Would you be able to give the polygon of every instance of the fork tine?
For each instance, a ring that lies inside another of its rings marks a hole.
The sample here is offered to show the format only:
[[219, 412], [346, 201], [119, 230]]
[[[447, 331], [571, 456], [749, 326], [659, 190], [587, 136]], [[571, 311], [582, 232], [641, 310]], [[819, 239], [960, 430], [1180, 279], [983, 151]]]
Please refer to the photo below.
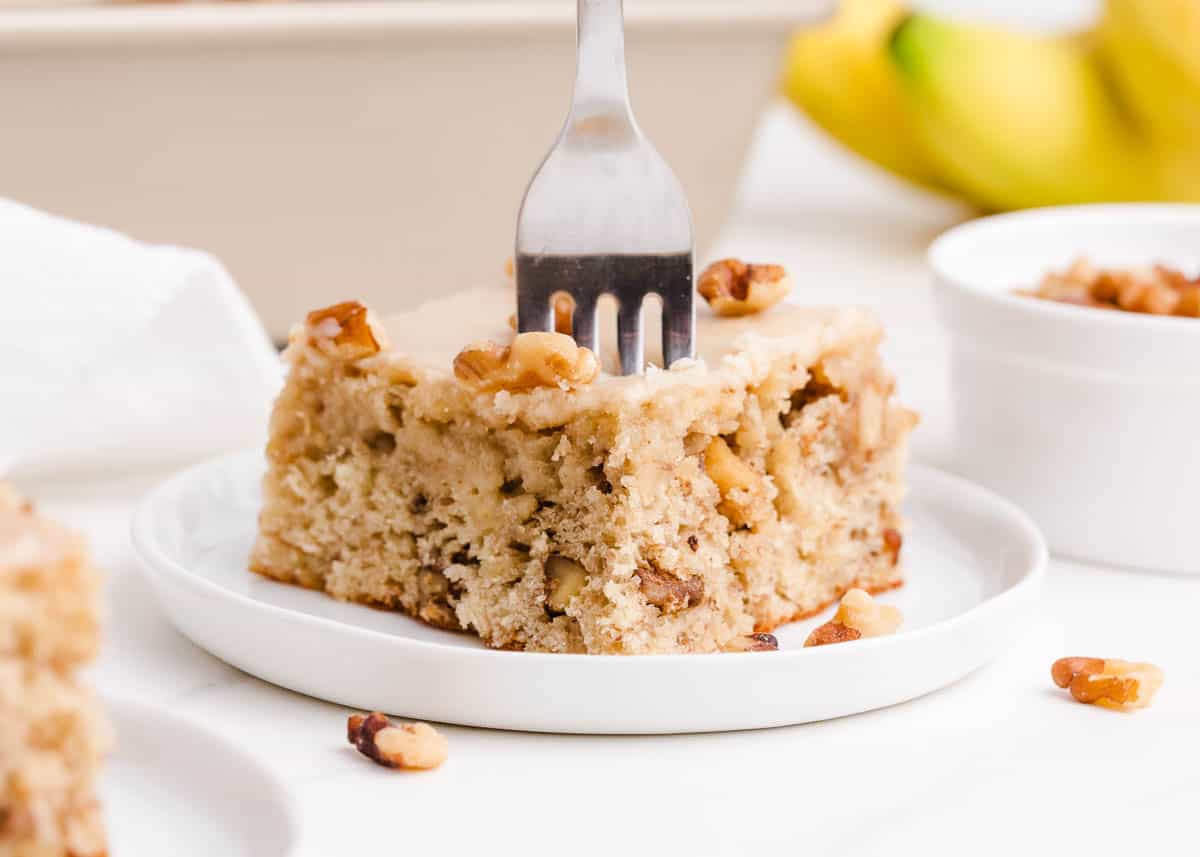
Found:
[[572, 319], [572, 328], [574, 339], [578, 345], [597, 352], [597, 296], [589, 293], [579, 294], [582, 290], [578, 290], [574, 296], [575, 304]]
[[664, 368], [669, 368], [677, 359], [694, 357], [694, 342], [695, 320], [694, 293], [690, 276], [683, 280], [674, 281], [660, 291], [662, 303], [662, 340]]
[[[522, 333], [537, 331], [549, 331], [554, 329], [550, 295], [539, 289], [521, 285], [517, 291], [517, 309], [518, 331]], [[521, 284], [519, 262], [518, 264], [518, 283]]]
[[617, 319], [618, 345], [622, 375], [638, 374], [643, 370], [644, 350], [641, 301], [623, 300], [619, 303]]
[[617, 343], [622, 373], [634, 375], [645, 370], [643, 303], [647, 294], [659, 294], [663, 304], [663, 353], [668, 363], [693, 354], [694, 319], [691, 295], [693, 236], [686, 196], [675, 174], [636, 124], [629, 101], [625, 70], [622, 0], [577, 0], [576, 75], [571, 107], [556, 141], [527, 185], [518, 215], [515, 248], [519, 332], [553, 329], [551, 293], [566, 290], [577, 302], [572, 321], [577, 343], [595, 350], [600, 343], [597, 308], [600, 296], [606, 293], [617, 301]]

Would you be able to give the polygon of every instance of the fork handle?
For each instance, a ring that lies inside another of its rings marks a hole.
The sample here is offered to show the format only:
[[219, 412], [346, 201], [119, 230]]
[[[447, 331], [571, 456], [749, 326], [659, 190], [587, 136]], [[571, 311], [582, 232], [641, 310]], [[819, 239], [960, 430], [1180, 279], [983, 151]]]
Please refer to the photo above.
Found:
[[571, 114], [573, 120], [578, 121], [598, 114], [624, 116], [632, 122], [632, 114], [629, 106], [624, 47], [623, 0], [577, 0], [577, 67]]

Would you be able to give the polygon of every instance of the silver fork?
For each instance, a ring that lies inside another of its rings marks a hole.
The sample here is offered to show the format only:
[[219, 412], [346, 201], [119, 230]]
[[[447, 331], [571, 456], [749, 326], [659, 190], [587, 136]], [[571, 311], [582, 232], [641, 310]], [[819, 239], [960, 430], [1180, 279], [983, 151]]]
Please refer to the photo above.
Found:
[[652, 293], [662, 300], [662, 342], [665, 367], [680, 358], [694, 356], [695, 313], [693, 299], [692, 233], [686, 198], [677, 178], [637, 125], [629, 102], [625, 67], [622, 0], [577, 0], [577, 69], [571, 109], [558, 138], [527, 187], [518, 219], [515, 260], [519, 331], [553, 330], [552, 297], [560, 291], [574, 298], [573, 331], [577, 343], [597, 351], [597, 304], [605, 293], [616, 298], [618, 346], [622, 374], [636, 374], [644, 369], [643, 302]]

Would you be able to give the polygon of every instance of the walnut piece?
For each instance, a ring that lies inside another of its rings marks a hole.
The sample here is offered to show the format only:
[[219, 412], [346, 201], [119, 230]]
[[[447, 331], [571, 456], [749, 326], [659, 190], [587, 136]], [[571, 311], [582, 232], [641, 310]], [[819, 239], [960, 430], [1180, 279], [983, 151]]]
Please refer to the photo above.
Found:
[[546, 606], [552, 613], [561, 614], [565, 612], [571, 600], [582, 591], [587, 579], [586, 571], [577, 561], [558, 555], [552, 555], [546, 561], [544, 569], [546, 581]]
[[638, 568], [637, 574], [640, 580], [640, 588], [648, 603], [658, 607], [665, 612], [677, 612], [683, 609], [694, 606], [702, 600], [704, 592], [703, 582], [698, 576], [692, 575], [686, 578], [680, 578], [659, 568]]
[[763, 477], [731, 450], [727, 442], [721, 436], [714, 436], [706, 448], [704, 454], [704, 467], [707, 474], [715, 483], [722, 498], [717, 509], [736, 526], [749, 525], [753, 519], [753, 501], [764, 494]]
[[1200, 286], [1193, 285], [1181, 289], [1178, 302], [1175, 307], [1175, 315], [1187, 317], [1200, 318]]
[[1147, 707], [1164, 680], [1163, 670], [1153, 664], [1133, 662], [1117, 659], [1105, 659], [1082, 657], [1067, 657], [1054, 662], [1051, 669], [1052, 678], [1057, 686], [1068, 689], [1072, 697], [1080, 703], [1097, 705], [1108, 709], [1126, 711]]
[[566, 390], [587, 384], [594, 380], [599, 371], [599, 362], [591, 350], [577, 346], [572, 338], [563, 334], [546, 332], [531, 332], [516, 335], [511, 346], [501, 346], [491, 342], [478, 343], [467, 347], [456, 356], [453, 366], [455, 375], [463, 384], [478, 391], [526, 391], [539, 387], [556, 387]]
[[729, 641], [721, 651], [728, 653], [775, 651], [779, 648], [777, 639], [772, 633], [755, 633], [736, 637]]
[[849, 641], [862, 638], [887, 635], [895, 632], [902, 624], [903, 616], [899, 608], [877, 602], [864, 589], [852, 588], [844, 595], [837, 611], [831, 620], [813, 631], [805, 642], [806, 647]]
[[893, 528], [888, 528], [884, 530], [882, 535], [884, 547], [884, 552], [890, 557], [893, 567], [898, 564], [903, 542], [902, 534], [897, 530]]
[[441, 570], [430, 567], [423, 567], [418, 574], [419, 600], [418, 617], [430, 625], [447, 630], [463, 630], [451, 601], [451, 597], [458, 594], [454, 586]]
[[350, 716], [347, 722], [347, 740], [362, 754], [384, 767], [407, 769], [430, 769], [438, 767], [447, 757], [447, 740], [428, 724], [420, 722], [392, 725], [386, 716], [377, 711], [367, 715], [357, 714]]
[[381, 344], [371, 325], [368, 308], [356, 301], [346, 301], [326, 308], [310, 312], [306, 318], [306, 324], [314, 340], [319, 343], [324, 342], [331, 343], [340, 355], [357, 358], [376, 353], [381, 350]]
[[1065, 271], [1047, 273], [1036, 289], [1018, 292], [1033, 297], [1076, 305], [1146, 314], [1200, 317], [1200, 280], [1190, 279], [1180, 271], [1161, 265], [1144, 268], [1114, 269], [1098, 269], [1086, 259], [1078, 259]]
[[836, 622], [832, 621], [825, 623], [814, 630], [805, 641], [805, 647], [818, 646], [851, 641], [860, 639], [863, 635], [857, 630]]
[[783, 267], [776, 265], [763, 265], [747, 264], [738, 259], [729, 258], [712, 263], [703, 271], [698, 280], [697, 289], [718, 315], [732, 317], [758, 313], [781, 301], [791, 289], [791, 278]]
[[471, 345], [461, 351], [454, 359], [453, 366], [455, 376], [461, 381], [472, 386], [481, 386], [490, 379], [496, 378], [505, 371], [510, 354], [510, 348], [489, 341]]

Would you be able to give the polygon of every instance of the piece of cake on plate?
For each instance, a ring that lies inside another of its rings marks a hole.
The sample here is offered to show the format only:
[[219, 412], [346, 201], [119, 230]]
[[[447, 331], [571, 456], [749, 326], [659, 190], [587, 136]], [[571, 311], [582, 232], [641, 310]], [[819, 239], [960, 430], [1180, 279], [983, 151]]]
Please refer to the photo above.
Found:
[[[644, 654], [744, 650], [744, 637], [817, 612], [853, 586], [875, 592], [898, 586], [905, 443], [916, 416], [892, 403], [893, 380], [879, 359], [880, 326], [867, 311], [779, 305], [752, 316], [787, 291], [782, 269], [726, 262], [704, 274], [700, 290], [725, 318], [704, 307], [697, 325], [699, 359], [625, 378], [598, 370], [596, 356], [561, 333], [513, 334], [511, 292], [498, 288], [463, 292], [382, 322], [353, 301], [314, 312], [292, 331], [286, 355], [291, 371], [271, 417], [263, 506], [250, 568], [265, 576], [325, 591], [337, 598], [403, 611], [442, 628], [470, 630], [492, 647], [553, 652]], [[601, 356], [616, 352], [602, 341]]]
[[99, 577], [90, 563], [81, 537], [43, 518], [6, 486], [0, 483], [0, 856], [95, 857], [107, 853], [101, 809], [94, 793], [100, 763], [111, 742], [109, 727], [97, 702], [75, 677], [76, 670], [94, 657], [99, 641]]

